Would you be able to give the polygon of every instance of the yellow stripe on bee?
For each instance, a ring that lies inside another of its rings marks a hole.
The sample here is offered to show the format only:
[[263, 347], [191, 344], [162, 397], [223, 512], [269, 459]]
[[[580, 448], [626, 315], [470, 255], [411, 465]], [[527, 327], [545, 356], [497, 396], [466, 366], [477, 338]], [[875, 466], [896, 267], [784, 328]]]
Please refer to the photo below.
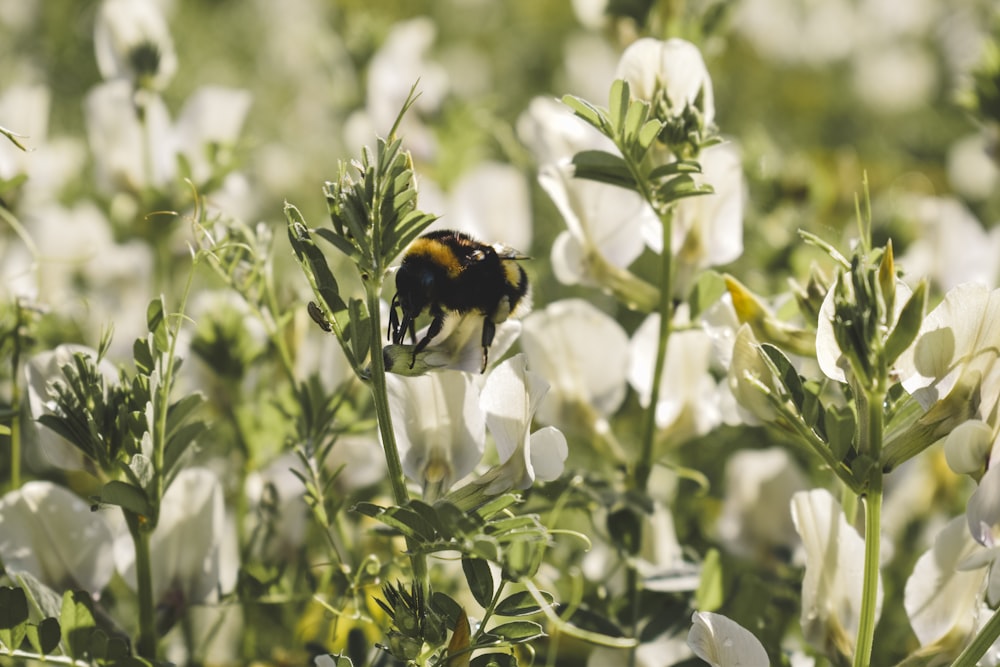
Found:
[[445, 268], [450, 278], [456, 278], [461, 273], [463, 268], [458, 261], [454, 252], [450, 247], [435, 240], [420, 238], [413, 243], [407, 255], [426, 257], [437, 266]]
[[519, 265], [513, 260], [504, 260], [502, 264], [505, 274], [505, 278], [508, 284], [515, 287], [521, 284], [522, 281], [523, 271]]

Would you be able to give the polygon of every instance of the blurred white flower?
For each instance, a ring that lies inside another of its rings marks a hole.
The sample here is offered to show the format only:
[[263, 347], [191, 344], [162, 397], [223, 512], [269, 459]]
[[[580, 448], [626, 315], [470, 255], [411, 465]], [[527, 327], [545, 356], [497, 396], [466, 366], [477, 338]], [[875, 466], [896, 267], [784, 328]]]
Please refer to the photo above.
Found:
[[[680, 310], [668, 341], [666, 357], [662, 372], [658, 403], [655, 407], [657, 425], [662, 429], [669, 429], [672, 436], [683, 438], [703, 435], [722, 422], [722, 391], [711, 373], [713, 344], [709, 335], [701, 328], [687, 328], [686, 311]], [[655, 365], [659, 328], [659, 315], [654, 313], [648, 316], [633, 334], [628, 374], [629, 383], [637, 393], [642, 407], [648, 407], [651, 399], [653, 380], [651, 371]]]
[[175, 159], [176, 151], [169, 113], [162, 99], [155, 95], [143, 96], [141, 118], [129, 82], [113, 80], [96, 86], [88, 93], [84, 105], [88, 139], [93, 160], [96, 184], [101, 193], [111, 195], [122, 189], [137, 192], [147, 187], [161, 188], [173, 179], [176, 169]]
[[568, 452], [565, 437], [558, 429], [548, 426], [531, 433], [532, 420], [548, 387], [541, 375], [527, 369], [527, 357], [523, 354], [518, 354], [500, 364], [487, 378], [480, 397], [480, 403], [497, 449], [500, 465], [484, 475], [477, 483], [489, 480], [485, 493], [498, 494], [511, 489], [526, 489], [536, 481], [552, 481], [561, 475]]
[[949, 184], [954, 191], [969, 200], [978, 201], [986, 200], [1000, 188], [1000, 167], [989, 154], [989, 141], [985, 132], [978, 132], [966, 136], [956, 141], [950, 148], [947, 155], [947, 171]]
[[533, 313], [523, 323], [521, 346], [532, 369], [543, 377], [551, 386], [538, 408], [537, 418], [540, 422], [570, 430], [595, 428], [618, 409], [625, 397], [629, 352], [627, 334], [619, 323], [587, 301], [580, 299], [568, 299], [550, 303], [544, 310]]
[[[577, 95], [583, 99], [599, 101], [607, 99], [610, 82], [614, 80], [620, 50], [607, 38], [606, 33], [587, 32], [573, 34], [567, 37], [563, 51], [563, 68], [565, 72], [565, 82], [562, 89], [569, 94]], [[602, 20], [606, 20], [607, 16], [601, 16]]]
[[510, 165], [496, 162], [484, 162], [465, 172], [453, 188], [440, 218], [428, 229], [453, 229], [463, 231], [487, 243], [499, 242], [507, 246], [526, 252], [530, 249], [532, 240], [532, 222], [528, 182], [520, 170]]
[[177, 69], [177, 58], [169, 30], [157, 3], [153, 0], [104, 0], [99, 8], [94, 30], [94, 43], [98, 69], [105, 80], [125, 79], [131, 87], [141, 87], [162, 91], [169, 83]]
[[331, 472], [340, 471], [334, 482], [334, 488], [345, 494], [373, 485], [386, 477], [386, 464], [382, 450], [374, 435], [340, 435], [323, 465]]
[[[667, 634], [663, 634], [652, 641], [641, 643], [634, 651], [635, 667], [661, 667], [668, 665], [678, 664], [692, 657], [691, 649], [683, 637]], [[628, 650], [601, 647], [597, 647], [590, 654], [587, 660], [587, 667], [605, 667], [630, 664]]]
[[213, 170], [216, 165], [224, 166], [232, 161], [228, 153], [236, 142], [251, 104], [251, 95], [247, 90], [217, 86], [204, 86], [195, 91], [186, 101], [174, 127], [176, 147], [180, 155], [184, 157], [190, 170], [190, 177], [197, 184], [206, 183], [213, 174]]
[[418, 17], [395, 24], [369, 63], [365, 109], [352, 115], [345, 125], [345, 138], [349, 149], [355, 154], [375, 135], [384, 136], [390, 129], [412, 88], [416, 83], [419, 94], [411, 111], [403, 119], [399, 133], [407, 138], [407, 147], [417, 159], [429, 159], [435, 150], [436, 142], [432, 134], [419, 118], [421, 114], [433, 113], [439, 109], [449, 91], [450, 85], [445, 67], [429, 58], [429, 53], [436, 39], [436, 26], [430, 17]]
[[712, 81], [698, 47], [684, 39], [674, 38], [663, 41], [652, 38], [641, 38], [630, 45], [622, 54], [615, 77], [629, 82], [632, 96], [639, 99], [655, 102], [661, 94], [667, 103], [670, 115], [679, 116], [686, 105], [697, 106], [701, 111], [706, 125], [711, 125], [714, 121], [715, 108]]
[[[683, 199], [677, 203], [671, 229], [672, 235], [671, 246], [677, 260], [677, 293], [686, 293], [692, 279], [703, 268], [729, 263], [740, 257], [743, 251], [743, 214], [745, 187], [739, 152], [731, 142], [708, 147], [697, 156], [702, 168], [702, 174], [693, 176], [698, 185], [711, 185], [715, 193]], [[662, 232], [656, 233], [656, 229], [647, 227], [646, 243], [654, 252], [661, 253], [663, 245]]]
[[421, 484], [427, 497], [432, 499], [445, 492], [457, 481], [472, 471], [482, 458], [485, 442], [485, 419], [479, 404], [479, 397], [469, 374], [452, 372], [406, 377], [390, 374], [386, 377], [393, 427], [405, 474], [412, 480]]
[[775, 447], [762, 450], [741, 450], [730, 457], [726, 464], [725, 475], [725, 497], [717, 528], [721, 541], [734, 553], [751, 556], [767, 555], [773, 549], [792, 549], [796, 542], [795, 526], [787, 509], [794, 494], [807, 488], [808, 480], [798, 465], [784, 448]]
[[847, 58], [855, 47], [860, 30], [854, 3], [849, 0], [827, 0], [820, 2], [812, 0], [744, 0], [735, 9], [733, 26], [740, 34], [748, 39], [758, 53], [767, 59], [790, 64], [820, 65]]
[[51, 93], [45, 85], [21, 85], [8, 86], [0, 95], [0, 118], [4, 118], [1, 125], [25, 137], [20, 141], [32, 150], [30, 152], [22, 151], [5, 138], [0, 143], [0, 179], [9, 181], [20, 174], [28, 174], [32, 164], [32, 152], [46, 141], [51, 100]]
[[970, 537], [964, 517], [955, 517], [936, 536], [933, 546], [920, 556], [905, 586], [904, 605], [912, 628], [922, 647], [937, 645], [938, 650], [959, 650], [976, 629], [976, 612], [979, 606], [983, 587], [984, 570], [962, 570], [963, 561], [982, 548]]
[[648, 516], [647, 529], [643, 530], [642, 543], [635, 562], [637, 570], [643, 579], [643, 588], [653, 591], [666, 592], [694, 591], [698, 588], [701, 578], [701, 566], [684, 559], [683, 550], [677, 537], [672, 513], [664, 502], [654, 501], [652, 513]]
[[[50, 350], [35, 354], [25, 365], [28, 408], [31, 414], [37, 445], [49, 464], [62, 469], [81, 470], [86, 468], [86, 458], [82, 451], [58, 434], [36, 421], [43, 415], [56, 413], [55, 394], [52, 390], [52, 382], [65, 381], [62, 371], [62, 366], [71, 365], [76, 354], [80, 354], [93, 360], [97, 359], [97, 351], [85, 346], [72, 344], [62, 344]], [[116, 385], [119, 380], [118, 370], [106, 357], [97, 366], [107, 386]]]
[[301, 547], [306, 531], [308, 519], [308, 508], [303, 500], [305, 489], [302, 480], [291, 471], [295, 470], [304, 473], [300, 459], [295, 453], [287, 452], [277, 457], [263, 468], [247, 475], [244, 490], [251, 509], [247, 516], [259, 519], [264, 509], [275, 513], [262, 523], [258, 521], [253, 522], [264, 531], [257, 536], [260, 541], [256, 544], [267, 559], [282, 561], [293, 560], [297, 549]]
[[[813, 646], [824, 653], [834, 650], [848, 656], [853, 654], [855, 637], [860, 618], [865, 547], [863, 539], [847, 521], [838, 501], [825, 489], [796, 492], [791, 503], [792, 515], [796, 529], [801, 537], [805, 553], [805, 573], [802, 591], [802, 605], [800, 621], [804, 637]], [[880, 614], [883, 594], [880, 577], [876, 602], [876, 619]]]
[[[163, 495], [158, 522], [150, 540], [153, 597], [158, 603], [175, 610], [194, 604], [215, 600], [218, 594], [228, 592], [235, 584], [239, 564], [235, 549], [235, 528], [226, 516], [222, 485], [215, 473], [203, 467], [190, 467], [179, 472]], [[125, 581], [134, 588], [136, 584], [135, 554], [130, 541], [119, 540], [116, 544], [115, 562]]]
[[899, 201], [900, 213], [916, 222], [920, 232], [918, 238], [896, 262], [909, 275], [928, 276], [943, 290], [948, 291], [963, 283], [978, 282], [990, 288], [998, 286], [1000, 279], [1000, 228], [986, 229], [968, 208], [957, 199], [932, 197], [910, 196]]
[[905, 42], [883, 43], [863, 49], [854, 54], [853, 83], [856, 94], [868, 108], [883, 114], [897, 114], [913, 111], [924, 105], [931, 103], [939, 85], [935, 55], [918, 43]]
[[767, 654], [759, 640], [751, 633], [740, 625], [725, 616], [709, 612], [694, 612], [687, 642], [696, 655], [713, 667], [768, 667], [770, 663]]
[[94, 594], [100, 593], [109, 582], [114, 572], [114, 560], [111, 531], [100, 512], [91, 511], [91, 505], [64, 488], [48, 481], [32, 481], [0, 498], [0, 559], [9, 575], [14, 576], [18, 572], [26, 572], [55, 589], [83, 589]]
[[587, 122], [575, 115], [569, 107], [557, 99], [548, 97], [535, 97], [517, 120], [517, 134], [522, 143], [532, 152], [538, 165], [542, 167], [572, 158], [577, 152], [593, 149], [616, 153], [617, 151], [612, 141], [599, 132]]

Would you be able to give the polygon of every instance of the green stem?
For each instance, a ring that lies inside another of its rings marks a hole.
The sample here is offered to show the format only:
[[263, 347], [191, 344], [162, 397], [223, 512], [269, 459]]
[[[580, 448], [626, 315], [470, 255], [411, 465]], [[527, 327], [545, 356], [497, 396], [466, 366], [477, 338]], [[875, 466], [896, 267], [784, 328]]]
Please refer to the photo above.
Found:
[[640, 455], [635, 468], [633, 481], [635, 489], [645, 492], [652, 469], [656, 429], [656, 407], [658, 403], [671, 328], [673, 309], [672, 291], [673, 261], [671, 250], [672, 222], [672, 208], [659, 214], [663, 228], [663, 249], [661, 255], [659, 298], [657, 310], [660, 319], [657, 346], [656, 359], [654, 364], [649, 406], [644, 415], [643, 435]]
[[11, 360], [11, 376], [12, 380], [11, 401], [10, 445], [11, 449], [11, 490], [18, 490], [21, 485], [21, 439], [20, 435], [21, 405], [21, 376], [19, 372], [20, 366], [21, 342], [20, 331], [23, 325], [22, 315], [23, 311], [19, 298], [15, 304], [16, 313], [13, 337], [14, 345]]
[[868, 392], [859, 391], [859, 452], [871, 456], [873, 461], [868, 477], [868, 486], [864, 497], [865, 515], [865, 558], [862, 585], [862, 600], [853, 667], [867, 667], [870, 663], [874, 640], [878, 595], [880, 550], [881, 509], [883, 488], [883, 473], [878, 463], [882, 443], [884, 414], [883, 409], [885, 391], [880, 386]]
[[150, 542], [150, 532], [144, 529], [138, 516], [126, 510], [125, 515], [134, 544], [136, 561], [136, 573], [139, 613], [139, 635], [137, 643], [137, 651], [139, 656], [152, 660], [156, 658], [157, 639], [155, 625], [155, 602], [153, 598]]
[[997, 610], [991, 617], [969, 644], [952, 664], [951, 667], [975, 667], [986, 652], [1000, 637], [1000, 610]]
[[[392, 425], [386, 382], [384, 361], [381, 344], [381, 329], [379, 296], [381, 291], [381, 280], [370, 280], [367, 284], [367, 306], [371, 324], [370, 385], [390, 480], [396, 505], [403, 506], [409, 504], [410, 498]], [[429, 580], [425, 554], [418, 552], [411, 540], [407, 539], [407, 544], [415, 580], [428, 591]]]
[[868, 667], [870, 663], [875, 631], [879, 580], [880, 540], [880, 519], [882, 499], [881, 476], [880, 472], [873, 476], [872, 485], [865, 497], [865, 560], [863, 577], [862, 602], [853, 667]]

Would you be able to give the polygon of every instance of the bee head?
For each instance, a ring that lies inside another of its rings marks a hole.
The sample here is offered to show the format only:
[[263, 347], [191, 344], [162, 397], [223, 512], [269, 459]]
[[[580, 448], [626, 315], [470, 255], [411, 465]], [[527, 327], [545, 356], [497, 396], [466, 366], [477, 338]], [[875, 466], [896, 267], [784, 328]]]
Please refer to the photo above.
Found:
[[397, 299], [404, 316], [416, 317], [430, 304], [435, 278], [434, 274], [429, 267], [411, 264], [404, 264], [396, 274]]

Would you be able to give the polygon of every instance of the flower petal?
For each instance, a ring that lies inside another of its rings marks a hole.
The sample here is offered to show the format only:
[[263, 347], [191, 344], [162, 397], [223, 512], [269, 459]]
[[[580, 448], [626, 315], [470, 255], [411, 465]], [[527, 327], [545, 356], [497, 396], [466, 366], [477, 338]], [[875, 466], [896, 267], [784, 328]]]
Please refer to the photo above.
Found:
[[714, 667], [768, 667], [769, 663], [767, 654], [759, 640], [750, 632], [737, 623], [722, 615], [709, 612], [695, 612], [692, 618], [693, 624], [688, 635], [688, 643], [697, 656]]

